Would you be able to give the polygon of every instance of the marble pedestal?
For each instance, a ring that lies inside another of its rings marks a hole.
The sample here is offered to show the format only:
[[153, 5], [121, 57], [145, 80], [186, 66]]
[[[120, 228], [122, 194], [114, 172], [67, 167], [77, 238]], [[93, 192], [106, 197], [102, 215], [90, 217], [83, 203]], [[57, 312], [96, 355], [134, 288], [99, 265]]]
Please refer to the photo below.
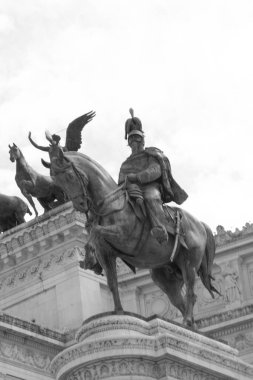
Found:
[[238, 358], [238, 351], [222, 343], [195, 332], [191, 331], [173, 323], [155, 317], [147, 319], [131, 314], [118, 315], [111, 313], [104, 313], [86, 320], [76, 334], [77, 343], [58, 354], [51, 363], [51, 373], [58, 380], [97, 380], [102, 379], [119, 380], [123, 379], [140, 380], [156, 379], [215, 380], [220, 379], [249, 380], [253, 378], [253, 367]]

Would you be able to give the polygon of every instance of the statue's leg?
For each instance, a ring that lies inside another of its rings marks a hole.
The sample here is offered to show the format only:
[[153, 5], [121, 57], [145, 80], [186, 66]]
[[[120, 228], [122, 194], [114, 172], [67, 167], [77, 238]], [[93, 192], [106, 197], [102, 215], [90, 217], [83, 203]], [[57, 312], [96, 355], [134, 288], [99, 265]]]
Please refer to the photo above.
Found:
[[112, 241], [118, 239], [122, 234], [121, 228], [115, 225], [105, 227], [101, 226], [97, 226], [93, 229], [92, 233], [94, 233], [94, 239], [96, 247], [96, 255], [99, 262], [106, 274], [108, 286], [112, 293], [116, 312], [123, 311], [123, 308], [120, 300], [118, 288], [118, 284], [116, 266], [116, 256], [114, 251], [113, 253], [113, 248], [107, 243]]
[[167, 231], [165, 227], [167, 223], [162, 205], [161, 195], [159, 190], [153, 186], [146, 186], [143, 192], [145, 200], [147, 213], [151, 224], [151, 233], [156, 240], [161, 244], [168, 241], [168, 236]]
[[29, 188], [34, 187], [32, 183], [33, 182], [26, 181], [22, 181], [21, 185], [20, 183], [20, 188], [22, 193], [26, 199], [27, 199], [34, 211], [36, 216], [38, 216], [38, 212], [33, 201], [32, 197], [29, 192]]
[[173, 271], [167, 266], [160, 268], [156, 268], [151, 270], [151, 275], [153, 280], [160, 289], [166, 294], [173, 305], [182, 313], [184, 318], [186, 310], [186, 305], [183, 297], [181, 292], [183, 284], [183, 279], [177, 274]]

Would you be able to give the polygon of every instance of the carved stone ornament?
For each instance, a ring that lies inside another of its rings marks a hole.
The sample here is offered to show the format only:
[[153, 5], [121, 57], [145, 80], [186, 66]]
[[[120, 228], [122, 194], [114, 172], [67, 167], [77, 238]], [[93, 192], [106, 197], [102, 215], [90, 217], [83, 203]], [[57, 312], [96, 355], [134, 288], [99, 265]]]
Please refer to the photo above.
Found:
[[36, 370], [44, 372], [48, 372], [50, 363], [53, 357], [48, 355], [48, 354], [36, 351], [28, 347], [23, 347], [18, 344], [6, 341], [1, 341], [0, 346], [0, 359], [4, 359], [6, 361], [11, 362], [15, 362], [19, 364], [23, 364]]
[[248, 235], [252, 234], [253, 230], [253, 223], [246, 223], [242, 228], [240, 231], [238, 228], [233, 232], [229, 230], [227, 232], [224, 227], [220, 225], [217, 226], [216, 231], [217, 232], [215, 236], [216, 244], [217, 246], [221, 246], [244, 238]]
[[158, 318], [147, 319], [131, 314], [124, 314], [118, 315], [110, 313], [105, 313], [86, 320], [76, 335], [77, 343], [63, 351], [54, 358], [51, 364], [51, 373], [57, 380], [112, 379], [130, 378], [134, 380], [141, 379], [172, 379], [199, 380], [204, 379], [208, 380], [225, 379], [236, 380], [240, 379], [249, 380], [253, 375], [253, 366], [245, 363], [238, 358], [238, 351], [224, 344], [197, 333]]

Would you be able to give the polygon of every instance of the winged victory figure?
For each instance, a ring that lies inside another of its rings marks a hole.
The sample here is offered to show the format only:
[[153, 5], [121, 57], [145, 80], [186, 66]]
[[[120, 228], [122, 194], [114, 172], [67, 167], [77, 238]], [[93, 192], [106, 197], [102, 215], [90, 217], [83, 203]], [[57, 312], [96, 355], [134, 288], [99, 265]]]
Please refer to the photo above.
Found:
[[[49, 153], [50, 158], [51, 162], [58, 157], [58, 149], [60, 146], [62, 150], [63, 152], [70, 151], [77, 151], [81, 148], [82, 140], [82, 135], [81, 137], [82, 130], [87, 123], [91, 121], [94, 117], [96, 115], [94, 111], [91, 111], [73, 120], [68, 126], [66, 132], [66, 139], [64, 148], [59, 145], [61, 138], [59, 135], [55, 134], [51, 135], [49, 131], [46, 131], [45, 135], [50, 144], [49, 146], [40, 146], [34, 142], [31, 136], [31, 132], [29, 132], [28, 138], [32, 145], [38, 149]], [[50, 168], [51, 164], [42, 159], [42, 163], [45, 167]]]

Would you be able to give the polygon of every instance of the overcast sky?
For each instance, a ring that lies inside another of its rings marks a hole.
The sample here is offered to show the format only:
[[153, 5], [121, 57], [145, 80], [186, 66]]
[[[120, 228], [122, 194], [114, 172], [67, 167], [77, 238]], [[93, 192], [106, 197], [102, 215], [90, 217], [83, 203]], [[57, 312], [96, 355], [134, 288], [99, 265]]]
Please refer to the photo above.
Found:
[[174, 177], [190, 196], [182, 207], [210, 225], [213, 231], [219, 223], [227, 229], [241, 228], [245, 223], [253, 221], [253, 135], [252, 131], [253, 121], [253, 1], [121, 0], [0, 0], [0, 119], [1, 137], [0, 141], [1, 157], [0, 161], [1, 193], [22, 196], [15, 183], [15, 165], [9, 161], [8, 144], [14, 142], [21, 148], [29, 164], [41, 173], [48, 174], [47, 170], [40, 164], [40, 158], [48, 159], [47, 155], [32, 147], [27, 138], [29, 130], [37, 143], [47, 145], [44, 133], [45, 129], [65, 135], [64, 129], [75, 117], [94, 109], [98, 116], [83, 130], [83, 146], [81, 150], [102, 164], [116, 180], [121, 163], [131, 153], [124, 138], [124, 124], [129, 115], [129, 107], [133, 107], [136, 114], [142, 121], [146, 137], [146, 146], [155, 146], [163, 150], [170, 160]]

